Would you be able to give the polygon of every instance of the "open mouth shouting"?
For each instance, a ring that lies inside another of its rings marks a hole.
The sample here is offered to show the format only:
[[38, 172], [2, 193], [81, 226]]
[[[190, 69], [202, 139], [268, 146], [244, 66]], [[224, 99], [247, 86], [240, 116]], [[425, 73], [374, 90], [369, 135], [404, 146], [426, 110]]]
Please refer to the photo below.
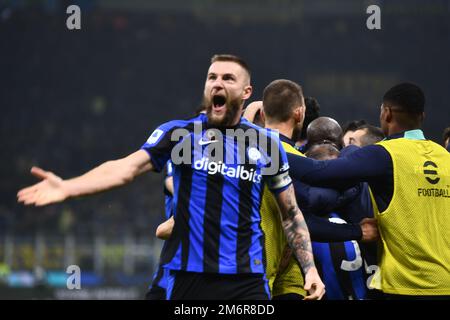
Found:
[[212, 103], [212, 110], [213, 114], [218, 115], [223, 115], [226, 111], [226, 98], [225, 96], [216, 94], [216, 95], [213, 96]]

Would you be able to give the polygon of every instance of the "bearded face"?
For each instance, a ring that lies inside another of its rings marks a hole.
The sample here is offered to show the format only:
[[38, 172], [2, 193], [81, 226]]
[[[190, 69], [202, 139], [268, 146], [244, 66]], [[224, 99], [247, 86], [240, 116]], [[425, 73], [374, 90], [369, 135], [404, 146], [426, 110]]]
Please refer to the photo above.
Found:
[[249, 84], [249, 77], [247, 72], [238, 63], [227, 61], [218, 61], [211, 64], [208, 72], [204, 90], [203, 105], [206, 106], [206, 111], [209, 125], [217, 127], [227, 127], [235, 125], [239, 122], [244, 101], [250, 97], [252, 90]]
[[207, 107], [206, 110], [207, 111], [208, 123], [213, 126], [220, 127], [224, 127], [231, 126], [235, 123], [233, 123], [240, 113], [241, 111], [242, 100], [239, 98], [231, 98], [226, 96], [222, 94], [215, 94], [211, 97], [204, 97], [204, 102]]

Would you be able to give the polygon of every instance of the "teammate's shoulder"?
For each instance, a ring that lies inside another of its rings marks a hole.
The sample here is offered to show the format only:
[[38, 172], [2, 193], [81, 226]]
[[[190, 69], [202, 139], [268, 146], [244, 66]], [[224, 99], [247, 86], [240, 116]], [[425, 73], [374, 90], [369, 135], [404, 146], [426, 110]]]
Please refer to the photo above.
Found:
[[290, 144], [284, 141], [280, 140], [283, 147], [286, 152], [287, 153], [296, 155], [302, 157], [306, 157], [303, 153]]
[[376, 153], [385, 152], [385, 147], [379, 142], [377, 143], [368, 145], [361, 147], [351, 145], [344, 147], [341, 151], [342, 156], [353, 155], [351, 154], [368, 153]]
[[426, 141], [430, 144], [436, 149], [440, 151], [445, 153], [446, 154], [450, 155], [450, 144], [446, 147], [443, 146], [436, 142], [432, 140], [424, 140]]
[[251, 128], [257, 130], [265, 130], [265, 128], [259, 126], [247, 120], [246, 118], [242, 117], [241, 116], [240, 126], [243, 128]]
[[279, 135], [278, 131], [272, 129], [266, 128], [261, 127], [251, 122], [244, 118], [242, 118], [240, 124], [241, 128], [246, 129], [252, 129], [256, 130], [259, 134], [272, 138], [279, 140]]
[[374, 164], [379, 164], [386, 163], [391, 160], [391, 156], [388, 148], [384, 144], [376, 143], [377, 144], [368, 145], [363, 147], [359, 147], [351, 148], [345, 147], [344, 149], [348, 149], [343, 152], [341, 151], [339, 158], [351, 159], [357, 161], [362, 161], [367, 164], [369, 163]]

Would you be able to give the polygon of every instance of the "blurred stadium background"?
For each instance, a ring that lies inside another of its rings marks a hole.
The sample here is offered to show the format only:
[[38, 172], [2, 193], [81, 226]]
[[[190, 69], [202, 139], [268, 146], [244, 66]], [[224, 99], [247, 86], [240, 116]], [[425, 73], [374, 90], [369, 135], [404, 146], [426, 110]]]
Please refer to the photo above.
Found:
[[[148, 174], [125, 188], [89, 198], [73, 200], [44, 208], [29, 208], [16, 204], [16, 192], [22, 187], [35, 182], [28, 172], [32, 165], [38, 165], [66, 178], [80, 174], [106, 160], [122, 157], [138, 149], [157, 125], [168, 120], [190, 116], [201, 101], [204, 79], [211, 55], [215, 53], [232, 53], [245, 57], [253, 70], [254, 100], [259, 99], [265, 86], [275, 78], [287, 78], [303, 84], [305, 94], [319, 98], [322, 114], [332, 116], [342, 123], [354, 119], [365, 119], [377, 125], [380, 101], [385, 90], [395, 83], [407, 80], [420, 84], [426, 92], [428, 116], [424, 126], [428, 137], [439, 142], [442, 130], [450, 124], [450, 1], [392, 0], [387, 1], [269, 0], [126, 0], [59, 1], [55, 0], [0, 0], [0, 144], [1, 148], [0, 185], [0, 299], [137, 299], [143, 297], [158, 259], [161, 242], [154, 237], [155, 228], [162, 220], [163, 210], [162, 175]], [[382, 30], [369, 31], [366, 27], [366, 7], [372, 4], [380, 5], [382, 12]], [[67, 290], [65, 269], [72, 264], [80, 265], [82, 273], [82, 290]], [[69, 31], [66, 27], [66, 7], [74, 3], [81, 7], [81, 31]]]

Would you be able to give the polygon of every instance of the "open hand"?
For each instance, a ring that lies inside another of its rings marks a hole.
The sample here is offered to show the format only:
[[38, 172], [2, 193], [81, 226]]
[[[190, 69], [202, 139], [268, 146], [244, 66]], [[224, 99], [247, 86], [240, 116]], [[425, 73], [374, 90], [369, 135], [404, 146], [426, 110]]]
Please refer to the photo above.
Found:
[[66, 199], [67, 197], [64, 187], [63, 180], [51, 172], [42, 170], [43, 169], [36, 167], [31, 168], [31, 173], [42, 181], [32, 186], [21, 189], [17, 194], [18, 202], [27, 205], [43, 206], [51, 203], [55, 203], [60, 202]]

